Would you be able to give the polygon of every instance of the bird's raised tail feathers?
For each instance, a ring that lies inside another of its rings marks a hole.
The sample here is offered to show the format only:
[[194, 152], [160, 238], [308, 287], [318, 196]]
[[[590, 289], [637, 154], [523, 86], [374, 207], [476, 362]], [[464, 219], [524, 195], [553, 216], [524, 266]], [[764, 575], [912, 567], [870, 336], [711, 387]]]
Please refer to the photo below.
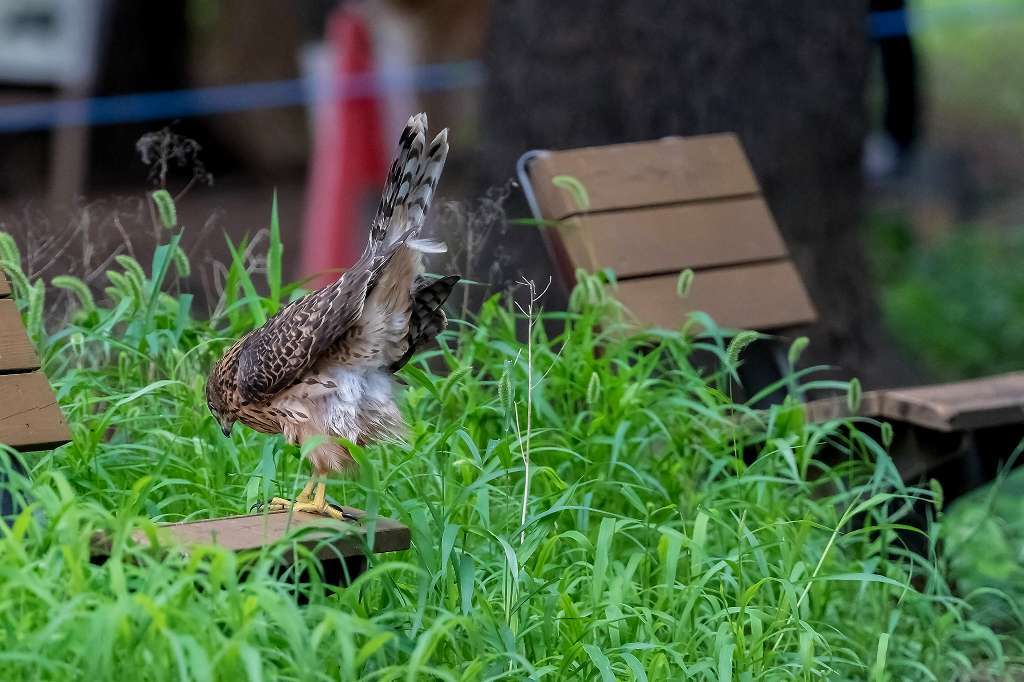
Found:
[[399, 147], [389, 171], [377, 212], [371, 225], [368, 249], [373, 254], [381, 253], [396, 242], [404, 240], [408, 248], [425, 253], [442, 253], [447, 249], [442, 242], [418, 238], [444, 165], [448, 150], [447, 129], [442, 130], [428, 146], [426, 142], [427, 128], [427, 114], [421, 113], [411, 116], [399, 141]]

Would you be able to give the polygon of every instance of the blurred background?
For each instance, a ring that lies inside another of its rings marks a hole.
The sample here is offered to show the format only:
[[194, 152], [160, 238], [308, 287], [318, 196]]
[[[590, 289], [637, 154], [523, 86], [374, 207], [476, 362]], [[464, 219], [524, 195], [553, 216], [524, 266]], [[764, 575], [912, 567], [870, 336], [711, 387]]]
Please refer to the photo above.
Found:
[[[357, 249], [396, 135], [410, 111], [425, 109], [434, 127], [450, 126], [453, 151], [440, 192], [452, 203], [442, 218], [455, 233], [470, 223], [501, 223], [475, 255], [473, 276], [497, 287], [524, 274], [541, 280], [552, 272], [535, 230], [507, 225], [505, 219], [529, 217], [519, 192], [510, 187], [516, 157], [530, 148], [561, 148], [729, 130], [739, 133], [816, 304], [826, 313], [812, 334], [819, 359], [846, 367], [870, 385], [959, 378], [1018, 368], [1024, 355], [1024, 237], [1019, 227], [1024, 216], [1021, 47], [1024, 7], [1012, 0], [877, 0], [738, 2], [569, 2], [453, 0], [332, 1], [208, 0], [144, 3], [122, 0], [0, 0], [0, 222], [44, 245], [65, 244], [84, 218], [94, 225], [95, 261], [102, 264], [102, 232], [117, 242], [146, 205], [137, 199], [161, 182], [142, 161], [136, 142], [146, 133], [169, 129], [161, 144], [177, 153], [163, 182], [175, 194], [189, 188], [180, 206], [192, 248], [216, 261], [225, 257], [224, 231], [236, 238], [266, 226], [272, 194], [278, 192], [290, 276], [301, 277], [345, 265]], [[71, 268], [77, 259], [51, 259], [39, 248], [35, 267]], [[168, 140], [194, 140], [202, 150], [188, 156]]]
[[[367, 0], [363, 2], [242, 0], [0, 0], [0, 227], [22, 237], [32, 272], [49, 277], [68, 269], [99, 282], [110, 253], [142, 244], [152, 225], [144, 192], [163, 186], [176, 195], [191, 251], [213, 264], [225, 258], [224, 232], [239, 240], [266, 227], [275, 190], [280, 208], [288, 275], [305, 278], [348, 264], [357, 252], [397, 135], [409, 113], [426, 110], [433, 128], [451, 127], [452, 151], [440, 191], [445, 200], [436, 221], [455, 243], [453, 258], [462, 272], [497, 291], [524, 275], [545, 281], [552, 271], [536, 229], [513, 221], [530, 216], [513, 179], [516, 158], [528, 149], [573, 147], [720, 131], [738, 132], [823, 320], [812, 331], [812, 360], [842, 365], [868, 387], [980, 376], [1024, 367], [1024, 45], [1024, 5], [1016, 0], [634, 0], [502, 0]], [[1024, 583], [1022, 527], [1001, 521], [984, 532], [991, 575]], [[1000, 518], [1024, 519], [1018, 495], [1002, 498], [1010, 507]], [[197, 292], [216, 290], [216, 274], [195, 273]], [[554, 291], [546, 305], [557, 308], [565, 292]], [[474, 245], [458, 241], [470, 229], [476, 236]]]

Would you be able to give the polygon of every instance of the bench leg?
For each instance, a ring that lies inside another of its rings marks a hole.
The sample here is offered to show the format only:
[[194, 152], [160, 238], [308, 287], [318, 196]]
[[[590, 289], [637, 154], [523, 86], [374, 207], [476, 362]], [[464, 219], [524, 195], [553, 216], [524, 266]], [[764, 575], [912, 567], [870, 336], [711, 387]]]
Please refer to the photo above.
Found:
[[[11, 482], [8, 475], [8, 470], [5, 466], [0, 466], [0, 516], [7, 524], [11, 523], [16, 516], [21, 513], [23, 507], [11, 490]], [[9, 471], [19, 476], [26, 476], [26, 470], [19, 457], [15, 456], [9, 459], [10, 465]]]
[[[788, 361], [780, 343], [772, 339], [758, 339], [745, 348], [741, 357], [741, 364], [738, 370], [744, 395], [749, 398], [768, 386], [781, 380], [788, 372]], [[788, 387], [783, 384], [751, 406], [756, 409], [766, 409], [773, 405], [781, 404], [788, 395]]]
[[[322, 578], [324, 584], [339, 587], [347, 587], [360, 575], [367, 570], [368, 563], [366, 556], [350, 556], [348, 557], [334, 557], [321, 560]], [[299, 583], [308, 583], [310, 578], [308, 569], [303, 569], [298, 578]], [[309, 598], [300, 590], [296, 595], [297, 603], [303, 605], [307, 603]], [[280, 574], [284, 573], [291, 567], [282, 565], [280, 569]]]
[[329, 559], [322, 562], [325, 581], [330, 584], [344, 587], [349, 585], [358, 577], [367, 570], [368, 564], [366, 556], [351, 556], [340, 559]]

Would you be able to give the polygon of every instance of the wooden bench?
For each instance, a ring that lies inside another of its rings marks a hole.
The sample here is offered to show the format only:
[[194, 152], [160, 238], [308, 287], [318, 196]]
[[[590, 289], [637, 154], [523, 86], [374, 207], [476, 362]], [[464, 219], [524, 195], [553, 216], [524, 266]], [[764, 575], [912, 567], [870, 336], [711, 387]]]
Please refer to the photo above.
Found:
[[[353, 524], [344, 524], [318, 515], [282, 512], [244, 515], [163, 525], [160, 530], [164, 540], [186, 549], [201, 545], [217, 545], [236, 551], [257, 549], [287, 537], [309, 549], [320, 559], [325, 579], [335, 584], [345, 584], [365, 570], [367, 565], [366, 549], [368, 529], [373, 526], [372, 550], [376, 553], [399, 551], [410, 548], [410, 532], [406, 526], [388, 518], [368, 519], [365, 512], [355, 509], [345, 509], [359, 520]], [[70, 442], [71, 436], [50, 384], [40, 368], [39, 358], [30, 342], [11, 294], [10, 285], [0, 272], [0, 443], [26, 453], [51, 449]], [[20, 511], [4, 485], [0, 490], [0, 515], [9, 518]], [[96, 544], [96, 560], [105, 558], [105, 543], [100, 539]], [[21, 462], [15, 460], [11, 464], [22, 471]], [[145, 543], [145, 536], [139, 535], [137, 539]], [[5, 482], [0, 471], [0, 484]]]
[[[783, 335], [797, 326], [815, 321], [816, 311], [789, 255], [738, 138], [730, 133], [559, 151], [531, 151], [519, 160], [517, 173], [535, 218], [556, 226], [543, 230], [556, 269], [569, 285], [577, 268], [594, 271], [610, 267], [618, 279], [617, 297], [643, 324], [677, 329], [690, 312], [705, 311], [721, 326]], [[1024, 373], [935, 386], [865, 392], [857, 415], [890, 421], [894, 428], [893, 458], [907, 481], [935, 476], [942, 482], [949, 499], [995, 476], [1000, 459], [1008, 456], [1024, 434]], [[783, 378], [789, 369], [781, 343], [767, 341], [744, 354], [740, 377], [750, 394]], [[816, 423], [847, 415], [846, 396], [807, 402], [807, 417]], [[676, 294], [678, 273], [687, 267], [696, 273], [688, 295], [683, 299]], [[767, 397], [759, 407], [786, 397], [782, 389]]]
[[[558, 226], [543, 230], [547, 247], [562, 282], [571, 287], [578, 267], [591, 272], [607, 268], [616, 272], [617, 297], [641, 324], [678, 329], [691, 312], [703, 311], [724, 328], [751, 329], [784, 336], [796, 328], [816, 321], [816, 310], [793, 263], [751, 167], [736, 136], [728, 133], [560, 151], [533, 151], [519, 159], [518, 174], [535, 217]], [[779, 344], [759, 341], [747, 347], [739, 373], [744, 387], [763, 387], [789, 371], [785, 352]], [[584, 207], [572, 192], [555, 183], [566, 176], [584, 187], [589, 201]], [[689, 268], [696, 274], [685, 299], [677, 294], [678, 273]], [[757, 403], [762, 407], [782, 399], [785, 394], [781, 389]]]
[[[617, 298], [643, 323], [676, 329], [691, 311], [704, 311], [723, 327], [778, 331], [815, 321], [816, 313], [737, 138], [731, 133], [552, 152], [535, 152], [522, 162], [520, 176], [537, 218], [558, 223], [558, 228], [543, 230], [562, 279], [572, 284], [576, 268], [594, 271], [607, 267], [615, 271], [618, 281]], [[572, 178], [586, 189], [590, 205], [582, 207], [572, 192], [554, 184], [559, 175]], [[690, 268], [697, 274], [686, 298], [678, 297], [676, 286], [680, 271]]]
[[[46, 450], [68, 443], [71, 437], [50, 384], [40, 368], [40, 361], [23, 325], [15, 303], [11, 297], [11, 286], [0, 271], [0, 443], [24, 453]], [[0, 490], [0, 517], [9, 518], [20, 511], [8, 488], [4, 485]], [[17, 458], [12, 458], [11, 466], [20, 473], [24, 473], [23, 462]], [[0, 483], [6, 483], [6, 473], [0, 471]]]

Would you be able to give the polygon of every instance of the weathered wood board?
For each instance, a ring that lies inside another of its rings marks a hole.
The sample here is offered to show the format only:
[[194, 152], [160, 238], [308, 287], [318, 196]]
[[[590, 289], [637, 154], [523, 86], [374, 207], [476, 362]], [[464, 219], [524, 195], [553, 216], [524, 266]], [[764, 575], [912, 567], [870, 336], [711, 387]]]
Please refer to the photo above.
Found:
[[704, 270], [696, 272], [687, 297], [681, 299], [677, 293], [678, 275], [666, 275], [625, 280], [618, 283], [617, 297], [642, 323], [668, 328], [678, 328], [689, 313], [695, 311], [709, 312], [716, 323], [723, 327], [741, 329], [777, 329], [796, 325], [814, 319], [815, 310], [793, 265], [785, 260]]
[[[547, 152], [533, 162], [530, 171], [538, 202], [547, 220], [559, 220], [585, 212], [638, 208], [727, 197], [759, 194], [761, 190], [739, 142], [733, 133], [687, 137], [669, 137], [653, 141]], [[573, 177], [585, 187], [589, 196], [589, 207], [580, 207], [571, 194], [553, 184], [552, 179], [561, 175]]]
[[68, 442], [71, 436], [55, 397], [46, 377], [41, 371], [24, 373], [0, 375], [0, 442], [23, 451], [45, 450]]
[[764, 201], [758, 198], [744, 198], [735, 200], [719, 200], [662, 207], [588, 214], [567, 219], [559, 229], [567, 253], [575, 264], [592, 272], [608, 266], [621, 278], [678, 272], [685, 267], [697, 269], [784, 258], [788, 257], [786, 248]]
[[0, 374], [15, 372], [33, 371], [40, 368], [39, 359], [21, 322], [20, 314], [14, 301], [7, 298], [0, 300]]
[[[979, 379], [919, 387], [878, 390], [864, 393], [857, 415], [912, 424], [943, 432], [962, 431], [1024, 423], [1024, 371]], [[808, 419], [814, 423], [850, 416], [845, 396], [810, 401], [805, 406]]]
[[[310, 513], [279, 511], [265, 514], [261, 513], [163, 525], [159, 531], [169, 542], [185, 546], [215, 545], [234, 551], [257, 549], [295, 533], [295, 541], [314, 552], [321, 559], [364, 555], [367, 530], [366, 522], [345, 523]], [[379, 518], [374, 522], [373, 553], [382, 553], [409, 549], [411, 540], [409, 528], [391, 519]], [[351, 508], [343, 509], [358, 519], [366, 519], [366, 512]], [[149, 543], [143, 534], [136, 537], [140, 542]], [[338, 528], [349, 533], [339, 535]]]

